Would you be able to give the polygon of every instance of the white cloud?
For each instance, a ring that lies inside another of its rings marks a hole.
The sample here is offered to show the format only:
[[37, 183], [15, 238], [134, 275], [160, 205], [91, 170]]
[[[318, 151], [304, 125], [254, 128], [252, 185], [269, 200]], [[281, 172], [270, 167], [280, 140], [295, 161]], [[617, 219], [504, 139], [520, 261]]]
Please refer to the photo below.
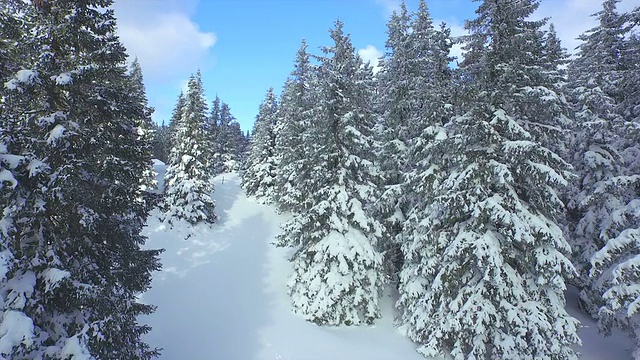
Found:
[[212, 32], [202, 30], [192, 18], [198, 4], [198, 0], [116, 0], [113, 6], [118, 24], [118, 34], [129, 55], [138, 58], [142, 67], [150, 105], [156, 108], [153, 118], [159, 122], [169, 116], [179, 92], [184, 86], [184, 80], [197, 70], [210, 67], [214, 62], [212, 51], [217, 41], [217, 36]]
[[376, 0], [376, 3], [380, 5], [384, 8], [386, 17], [390, 16], [394, 11], [399, 11], [402, 0]]
[[[597, 25], [597, 19], [591, 16], [602, 9], [602, 0], [543, 0], [536, 14], [536, 18], [549, 17], [551, 22], [555, 25], [558, 36], [561, 40], [563, 45], [571, 53], [575, 53], [575, 49], [581, 42], [576, 38], [581, 34]], [[636, 0], [623, 0], [618, 6], [618, 12], [629, 11], [637, 5]]]
[[145, 76], [170, 76], [172, 72], [193, 71], [207, 55], [217, 40], [216, 34], [200, 31], [197, 24], [190, 20], [186, 14], [176, 13], [168, 14], [155, 14], [155, 20], [150, 23], [131, 22], [123, 21], [119, 23], [118, 34], [131, 56], [137, 56], [143, 68]]
[[368, 45], [364, 48], [358, 50], [358, 54], [362, 59], [365, 63], [369, 63], [373, 68], [374, 74], [378, 72], [380, 69], [379, 63], [380, 59], [384, 54], [373, 45]]

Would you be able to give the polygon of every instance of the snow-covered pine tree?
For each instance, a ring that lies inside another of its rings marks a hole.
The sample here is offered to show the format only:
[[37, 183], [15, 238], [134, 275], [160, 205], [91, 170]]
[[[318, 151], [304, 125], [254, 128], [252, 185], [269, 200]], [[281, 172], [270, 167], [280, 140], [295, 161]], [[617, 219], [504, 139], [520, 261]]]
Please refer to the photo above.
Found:
[[[418, 73], [408, 64], [416, 54], [409, 39], [411, 30], [411, 18], [403, 0], [398, 11], [393, 12], [387, 25], [388, 38], [386, 42], [387, 51], [381, 61], [381, 69], [376, 78], [378, 90], [380, 96], [377, 103], [380, 123], [376, 127], [376, 137], [381, 145], [378, 149], [379, 164], [383, 177], [384, 190], [377, 205], [378, 218], [383, 220], [391, 239], [385, 239], [383, 246], [385, 250], [394, 248], [395, 237], [400, 233], [408, 211], [411, 205], [409, 200], [411, 196], [406, 191], [406, 177], [409, 143], [413, 141], [410, 122], [416, 119], [417, 108], [422, 105], [418, 100], [418, 95], [415, 87], [425, 74]], [[399, 250], [396, 245], [395, 249], [386, 253], [389, 260], [400, 258]], [[390, 266], [390, 272], [395, 272], [394, 266]]]
[[[426, 181], [433, 175], [433, 169], [428, 159], [430, 144], [441, 131], [442, 126], [452, 115], [450, 100], [451, 74], [449, 53], [452, 45], [449, 31], [443, 23], [439, 29], [435, 29], [425, 1], [420, 1], [418, 9], [409, 23], [404, 40], [390, 39], [389, 43], [405, 43], [402, 47], [391, 55], [389, 63], [396, 65], [378, 80], [388, 88], [381, 90], [389, 96], [382, 96], [386, 101], [384, 108], [391, 109], [383, 117], [396, 120], [386, 120], [387, 138], [382, 141], [387, 145], [381, 158], [388, 163], [387, 169], [395, 169], [390, 173], [386, 171], [386, 190], [382, 198], [382, 203], [387, 203], [387, 212], [391, 217], [388, 222], [393, 242], [384, 246], [385, 249], [401, 246], [404, 235], [400, 236], [405, 226], [411, 227], [417, 225], [411, 222], [420, 220], [425, 202], [429, 197]], [[390, 29], [389, 33], [398, 36], [403, 32]], [[401, 15], [397, 21], [401, 23], [405, 15]], [[391, 252], [392, 259], [398, 256]], [[409, 218], [414, 212], [414, 220]], [[390, 143], [401, 144], [389, 146]], [[401, 262], [395, 261], [397, 267]]]
[[603, 192], [596, 195], [593, 191], [623, 173], [623, 165], [620, 153], [621, 141], [620, 135], [623, 122], [616, 112], [616, 102], [614, 98], [619, 77], [618, 66], [618, 52], [621, 47], [623, 35], [622, 26], [624, 22], [615, 11], [617, 1], [608, 1], [603, 4], [603, 10], [597, 13], [600, 24], [579, 37], [583, 42], [579, 48], [578, 56], [569, 65], [569, 76], [572, 102], [575, 110], [575, 140], [573, 150], [573, 163], [577, 176], [569, 206], [572, 222], [571, 226], [572, 232], [571, 240], [574, 252], [574, 263], [580, 276], [581, 300], [582, 306], [595, 317], [602, 304], [601, 294], [605, 291], [601, 286], [596, 286], [597, 282], [589, 277], [591, 256], [604, 246], [610, 236], [607, 228], [612, 224], [612, 214], [618, 210], [624, 199], [618, 199], [617, 193]]
[[575, 185], [572, 206], [574, 218], [572, 237], [576, 261], [581, 277], [581, 299], [583, 307], [598, 319], [601, 330], [607, 334], [614, 328], [619, 328], [628, 333], [636, 345], [635, 357], [640, 359], [640, 339], [636, 333], [640, 325], [640, 318], [636, 307], [640, 294], [636, 289], [640, 283], [637, 264], [640, 254], [640, 190], [640, 168], [638, 164], [640, 129], [631, 118], [624, 119], [634, 111], [624, 111], [621, 106], [627, 99], [620, 86], [629, 75], [624, 69], [630, 65], [625, 62], [623, 54], [633, 54], [627, 46], [634, 37], [628, 34], [631, 28], [627, 23], [629, 17], [616, 11], [617, 0], [608, 0], [603, 3], [603, 10], [595, 14], [600, 24], [582, 35], [582, 43], [577, 57], [570, 65], [569, 70], [573, 101], [576, 109], [576, 127], [577, 137], [574, 161], [579, 180]]
[[276, 128], [277, 135], [275, 151], [280, 158], [276, 168], [275, 199], [279, 208], [285, 211], [299, 212], [306, 208], [307, 201], [309, 194], [313, 192], [308, 180], [312, 169], [315, 165], [310, 155], [312, 152], [311, 147], [317, 145], [307, 137], [310, 125], [309, 121], [312, 115], [311, 111], [316, 105], [314, 94], [315, 70], [310, 61], [306, 41], [302, 39], [302, 43], [297, 53], [294, 68], [284, 87], [279, 107]]
[[[185, 105], [186, 101], [185, 94], [181, 91], [179, 95], [175, 106], [172, 112], [172, 115], [169, 121], [169, 130], [172, 147], [176, 145], [176, 138], [175, 140], [177, 129], [178, 129], [178, 125], [182, 118], [183, 109]], [[173, 160], [169, 160], [170, 162]]]
[[[21, 67], [19, 54], [20, 50], [17, 45], [22, 39], [23, 34], [25, 22], [20, 21], [19, 16], [24, 10], [25, 3], [21, 2], [8, 1], [0, 4], [0, 85], [0, 134], [0, 207], [9, 203], [17, 183], [13, 173], [17, 167], [22, 166], [27, 162], [25, 157], [20, 154], [20, 144], [26, 140], [27, 132], [22, 130], [20, 121], [17, 117], [18, 113], [11, 102], [11, 98], [7, 96], [8, 88], [4, 85]], [[9, 224], [0, 222], [0, 231], [7, 237]], [[7, 251], [7, 247], [3, 240], [0, 244], [0, 253]]]
[[629, 32], [625, 40], [624, 50], [621, 55], [622, 78], [620, 83], [621, 93], [621, 98], [618, 107], [618, 111], [626, 120], [638, 123], [640, 118], [640, 7], [637, 7], [628, 17], [629, 25], [628, 23]]
[[223, 172], [224, 167], [221, 153], [220, 152], [221, 147], [219, 143], [219, 139], [221, 128], [220, 120], [221, 102], [220, 98], [216, 95], [211, 107], [210, 115], [207, 119], [207, 128], [208, 135], [212, 141], [213, 145], [211, 153], [207, 156], [211, 157], [209, 161], [211, 168], [210, 170], [212, 174], [219, 174]]
[[[567, 255], [570, 249], [557, 222], [563, 212], [563, 206], [554, 189], [565, 183], [568, 166], [557, 154], [542, 145], [535, 135], [525, 129], [536, 127], [527, 107], [529, 103], [540, 103], [539, 95], [545, 94], [550, 105], [560, 107], [556, 94], [542, 81], [545, 68], [541, 65], [543, 34], [539, 29], [545, 22], [528, 20], [539, 4], [533, 0], [485, 0], [477, 10], [478, 17], [465, 25], [471, 33], [462, 69], [473, 82], [465, 99], [470, 109], [463, 115], [454, 117], [446, 126], [446, 134], [436, 138], [429, 151], [430, 163], [443, 179], [431, 183], [430, 202], [411, 237], [405, 266], [413, 271], [405, 274], [403, 297], [400, 301], [404, 309], [402, 330], [420, 345], [419, 352], [427, 356], [451, 356], [456, 359], [509, 358], [528, 359], [577, 358], [570, 346], [579, 342], [577, 331], [578, 322], [567, 314], [564, 301], [565, 279], [575, 271]], [[549, 122], [555, 114], [542, 112], [540, 122]]]
[[168, 124], [167, 126], [163, 120], [163, 123], [159, 125], [157, 124], [152, 124], [153, 135], [152, 144], [152, 152], [153, 158], [160, 160], [164, 163], [168, 163], [169, 154], [171, 149], [171, 137]]
[[[543, 41], [538, 50], [541, 54], [536, 65], [544, 69], [535, 81], [542, 86], [537, 88], [527, 89], [531, 97], [539, 100], [525, 108], [528, 117], [534, 119], [525, 123], [525, 129], [531, 132], [534, 137], [544, 146], [552, 150], [570, 164], [572, 156], [571, 150], [574, 133], [574, 128], [572, 106], [567, 98], [567, 73], [566, 68], [569, 61], [569, 55], [560, 42], [553, 23], [551, 23], [544, 35]], [[543, 110], [543, 117], [538, 113]], [[551, 90], [549, 94], [544, 92]]]
[[241, 144], [238, 143], [241, 133], [240, 128], [228, 105], [216, 97], [216, 101], [214, 99], [210, 122], [217, 118], [216, 134], [214, 147], [215, 151], [212, 156], [214, 173], [232, 172], [238, 170], [240, 166], [240, 150]]
[[[139, 303], [137, 296], [149, 288], [151, 271], [159, 269], [158, 251], [140, 249], [146, 240], [140, 234], [149, 211], [148, 203], [138, 200], [143, 197], [138, 178], [150, 164], [150, 152], [138, 132], [138, 121], [144, 117], [129, 87], [125, 62], [126, 54], [115, 33], [116, 22], [109, 1], [82, 1], [57, 0], [28, 3], [21, 1], [9, 2], [22, 7], [18, 20], [28, 28], [15, 44], [21, 52], [6, 84], [5, 100], [11, 123], [21, 125], [10, 129], [15, 140], [0, 146], [0, 161], [13, 172], [10, 183], [2, 174], [0, 206], [3, 210], [0, 235], [1, 252], [0, 301], [3, 358], [22, 359], [151, 359], [159, 353], [142, 341], [141, 337], [150, 328], [137, 322], [138, 315], [152, 313], [153, 306]], [[8, 184], [10, 192], [3, 192]]]
[[248, 195], [255, 196], [265, 202], [272, 202], [274, 198], [275, 172], [278, 161], [277, 155], [275, 151], [276, 147], [276, 134], [275, 130], [277, 118], [278, 105], [274, 89], [270, 88], [260, 106], [258, 115], [256, 117], [251, 138], [251, 144], [250, 151], [245, 169], [242, 176], [242, 185]]
[[[141, 142], [147, 146], [147, 150], [150, 154], [152, 150], [153, 132], [153, 124], [151, 116], [155, 109], [149, 107], [143, 77], [142, 68], [137, 58], [130, 64], [129, 73], [127, 78], [128, 82], [125, 86], [129, 88], [131, 92], [131, 96], [135, 99], [132, 104], [135, 108], [130, 111], [141, 115], [140, 119], [137, 119], [138, 123], [138, 130]], [[146, 195], [144, 201], [149, 201], [155, 207], [155, 201], [149, 192], [157, 188], [156, 174], [150, 161], [147, 168], [140, 176], [140, 183], [141, 189]]]
[[309, 209], [296, 215], [285, 225], [277, 240], [279, 245], [299, 246], [292, 258], [294, 272], [288, 284], [295, 311], [314, 323], [329, 325], [371, 323], [380, 316], [378, 302], [384, 277], [382, 269], [382, 259], [377, 247], [383, 231], [383, 226], [371, 216], [370, 201], [377, 197], [378, 171], [372, 160], [374, 116], [372, 108], [372, 72], [357, 55], [349, 37], [343, 33], [343, 22], [337, 21], [330, 33], [335, 45], [324, 48], [325, 56], [320, 58], [319, 88], [321, 92], [314, 118], [310, 122], [310, 136], [318, 145], [315, 153], [310, 154], [316, 163], [310, 181], [315, 183]]
[[[213, 223], [216, 219], [215, 211], [215, 201], [210, 197], [214, 189], [209, 170], [207, 155], [207, 150], [210, 146], [205, 129], [207, 107], [199, 71], [195, 76], [192, 75], [189, 81], [187, 93], [184, 97], [184, 104], [181, 108], [180, 113], [181, 117], [175, 125], [175, 135], [165, 178], [165, 189], [163, 203], [161, 207], [164, 213], [164, 217], [170, 224], [175, 220], [184, 220], [192, 224], [203, 222]], [[180, 109], [179, 103], [176, 108]]]
[[[16, 57], [17, 53], [17, 48], [16, 44], [20, 38], [22, 29], [18, 15], [24, 5], [14, 0], [9, 0], [0, 4], [0, 71], [2, 83], [8, 80], [7, 78], [18, 64]], [[0, 93], [4, 91], [4, 85], [0, 89]]]
[[227, 172], [238, 171], [246, 160], [247, 155], [245, 152], [245, 138], [241, 126], [235, 118], [230, 122], [227, 130], [230, 136], [231, 142], [232, 147], [230, 149], [231, 161], [227, 163], [227, 165], [225, 169]]

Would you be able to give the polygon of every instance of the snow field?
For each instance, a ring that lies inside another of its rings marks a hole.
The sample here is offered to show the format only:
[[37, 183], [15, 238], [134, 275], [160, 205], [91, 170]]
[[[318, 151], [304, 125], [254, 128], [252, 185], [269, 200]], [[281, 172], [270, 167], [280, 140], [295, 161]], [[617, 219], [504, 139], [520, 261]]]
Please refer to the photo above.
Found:
[[[155, 274], [151, 290], [141, 296], [141, 301], [158, 306], [155, 313], [142, 319], [154, 329], [144, 339], [152, 345], [163, 348], [161, 359], [216, 360], [322, 360], [326, 359], [345, 360], [424, 360], [412, 342], [402, 336], [393, 325], [395, 297], [388, 288], [381, 302], [383, 317], [373, 326], [333, 327], [320, 327], [293, 313], [286, 283], [291, 271], [291, 265], [287, 260], [292, 253], [291, 249], [276, 248], [271, 243], [280, 230], [279, 225], [288, 219], [288, 215], [277, 214], [272, 208], [245, 196], [240, 186], [240, 178], [235, 174], [225, 174], [214, 178], [215, 187], [214, 198], [219, 219], [217, 224], [191, 226], [187, 223], [176, 223], [172, 229], [159, 221], [157, 211], [150, 217], [145, 232], [149, 239], [147, 247], [167, 249], [162, 255], [163, 270]], [[622, 334], [616, 331], [611, 337], [603, 338], [588, 315], [570, 307], [567, 311], [582, 322], [581, 335], [583, 346], [576, 349], [582, 353], [581, 359], [596, 360], [631, 359], [632, 343]], [[566, 295], [569, 304], [577, 304], [577, 294], [571, 288]], [[155, 163], [156, 172], [163, 174], [164, 166], [160, 163]]]

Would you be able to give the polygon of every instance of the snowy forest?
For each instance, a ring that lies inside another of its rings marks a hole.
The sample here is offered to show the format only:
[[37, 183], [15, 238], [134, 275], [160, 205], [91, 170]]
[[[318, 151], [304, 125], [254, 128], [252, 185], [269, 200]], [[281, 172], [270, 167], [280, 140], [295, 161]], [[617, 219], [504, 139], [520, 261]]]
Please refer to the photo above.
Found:
[[[604, 0], [595, 17], [599, 24], [580, 36], [581, 44], [573, 56], [563, 47], [549, 19], [534, 20], [540, 0], [479, 0], [475, 18], [464, 23], [468, 35], [454, 38], [446, 24], [435, 24], [425, 0], [410, 11], [404, 3], [388, 18], [386, 51], [378, 71], [361, 59], [339, 19], [329, 31], [330, 44], [312, 53], [304, 40], [293, 58], [293, 69], [280, 91], [268, 88], [250, 134], [243, 133], [228, 104], [218, 97], [208, 105], [201, 75], [195, 70], [166, 124], [153, 123], [139, 61], [129, 58], [117, 35], [112, 0], [2, 0], [0, 10], [0, 359], [154, 359], [163, 350], [144, 341], [153, 328], [139, 318], [152, 315], [157, 307], [142, 300], [160, 269], [163, 249], [148, 246], [147, 222], [154, 215], [168, 229], [182, 225], [216, 227], [226, 212], [217, 210], [215, 176], [239, 173], [245, 195], [288, 216], [270, 245], [287, 249], [291, 269], [287, 283], [290, 311], [315, 326], [375, 326], [383, 316], [381, 300], [390, 293], [394, 303], [393, 325], [426, 358], [479, 359], [578, 359], [581, 322], [566, 311], [574, 306], [595, 320], [603, 337], [618, 331], [629, 336], [635, 360], [640, 358], [640, 6], [629, 12], [617, 11], [618, 0]], [[463, 57], [456, 59], [450, 55], [454, 44], [463, 44]], [[159, 186], [154, 168], [157, 163], [167, 164]], [[565, 297], [569, 287], [580, 294], [574, 305]]]

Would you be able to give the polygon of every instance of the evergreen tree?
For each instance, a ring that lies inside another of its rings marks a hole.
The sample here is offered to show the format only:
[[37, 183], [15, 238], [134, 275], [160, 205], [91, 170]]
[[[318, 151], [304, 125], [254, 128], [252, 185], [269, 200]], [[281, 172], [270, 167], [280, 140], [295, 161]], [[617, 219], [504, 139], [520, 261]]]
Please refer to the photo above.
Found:
[[280, 157], [276, 170], [275, 190], [277, 203], [280, 209], [287, 211], [299, 212], [304, 210], [310, 193], [309, 175], [315, 165], [308, 154], [314, 152], [310, 148], [316, 145], [308, 136], [312, 111], [316, 104], [315, 100], [317, 95], [313, 90], [315, 82], [315, 70], [310, 61], [310, 56], [307, 52], [307, 45], [304, 39], [297, 53], [294, 68], [284, 87], [279, 108], [276, 129], [277, 134], [275, 151]]
[[[199, 71], [196, 76], [192, 76], [189, 81], [188, 90], [184, 98], [184, 104], [181, 108], [180, 113], [181, 117], [175, 125], [174, 145], [171, 151], [165, 179], [165, 194], [162, 209], [165, 214], [165, 218], [171, 223], [175, 219], [181, 219], [193, 224], [204, 222], [214, 223], [216, 219], [214, 200], [210, 197], [213, 190], [213, 185], [206, 156], [207, 150], [210, 146], [205, 129], [207, 107]], [[180, 109], [179, 102], [176, 108]]]
[[152, 147], [152, 152], [153, 158], [160, 160], [164, 163], [168, 163], [169, 156], [171, 149], [171, 137], [169, 127], [163, 122], [161, 125], [155, 124], [152, 125], [153, 132]]
[[[402, 229], [402, 224], [406, 219], [406, 214], [410, 205], [409, 196], [404, 185], [406, 181], [405, 175], [408, 168], [408, 150], [412, 139], [411, 122], [417, 118], [417, 108], [422, 105], [418, 100], [418, 91], [415, 87], [427, 74], [418, 73], [416, 68], [409, 65], [416, 54], [412, 46], [418, 45], [410, 41], [411, 25], [411, 18], [403, 1], [400, 5], [400, 10], [392, 14], [387, 26], [388, 39], [386, 43], [387, 52], [382, 60], [382, 67], [377, 76], [378, 90], [381, 95], [378, 104], [381, 122], [378, 126], [377, 136], [382, 146], [379, 150], [379, 164], [384, 177], [385, 190], [378, 206], [380, 213], [379, 217], [384, 219], [392, 237], [396, 236]], [[423, 61], [426, 59], [422, 58], [415, 61]]]
[[636, 345], [635, 357], [640, 357], [640, 338], [635, 334], [640, 324], [640, 317], [635, 309], [635, 303], [640, 295], [635, 289], [640, 282], [635, 265], [640, 254], [638, 245], [640, 220], [637, 210], [640, 199], [640, 167], [638, 163], [640, 130], [633, 120], [633, 104], [630, 112], [624, 109], [630, 104], [621, 84], [635, 76], [626, 72], [625, 67], [631, 66], [625, 59], [626, 54], [634, 54], [629, 46], [634, 36], [627, 37], [631, 27], [627, 25], [629, 14], [617, 14], [616, 9], [617, 0], [604, 1], [602, 11], [595, 14], [600, 24], [580, 37], [583, 41], [577, 58], [570, 64], [569, 71], [573, 102], [576, 109], [576, 134], [574, 165], [579, 176], [574, 188], [572, 207], [573, 220], [572, 235], [575, 257], [580, 275], [581, 303], [586, 310], [599, 319], [600, 330], [609, 335], [612, 328], [619, 328], [628, 333]]
[[215, 128], [215, 137], [214, 152], [212, 156], [213, 162], [212, 166], [214, 173], [232, 172], [239, 169], [240, 157], [239, 150], [242, 145], [238, 143], [241, 133], [240, 127], [235, 118], [231, 113], [229, 105], [223, 102], [218, 97], [214, 100], [210, 119], [212, 122], [217, 119], [217, 124]]
[[273, 190], [275, 178], [275, 171], [278, 161], [275, 150], [276, 138], [275, 128], [276, 124], [278, 106], [275, 94], [273, 88], [270, 88], [267, 93], [262, 103], [254, 125], [253, 132], [251, 138], [251, 146], [246, 168], [243, 174], [243, 187], [248, 195], [253, 195], [265, 201], [269, 202], [273, 201]]
[[[10, 78], [5, 86], [3, 120], [0, 132], [0, 160], [4, 169], [0, 171], [0, 205], [3, 209], [0, 236], [2, 267], [0, 279], [0, 310], [3, 314], [0, 326], [3, 330], [2, 357], [18, 359], [150, 359], [159, 354], [140, 339], [149, 330], [149, 326], [138, 324], [137, 316], [153, 312], [153, 306], [141, 304], [136, 297], [150, 286], [150, 272], [159, 269], [158, 251], [140, 249], [146, 240], [140, 233], [150, 209], [139, 180], [150, 164], [148, 145], [139, 135], [139, 121], [145, 117], [137, 98], [132, 95], [125, 64], [126, 55], [115, 34], [116, 24], [110, 1], [83, 1], [58, 0], [36, 2], [32, 5], [17, 0], [8, 4], [22, 7], [20, 13], [8, 13], [29, 29], [15, 43], [23, 54], [11, 68]], [[3, 131], [6, 125], [12, 126], [9, 141]], [[4, 1], [0, 8], [3, 17], [8, 14]]]
[[[525, 123], [525, 129], [531, 132], [542, 145], [552, 150], [566, 161], [571, 162], [571, 150], [574, 133], [574, 128], [572, 106], [567, 98], [567, 73], [566, 68], [569, 61], [569, 55], [561, 43], [555, 30], [555, 26], [551, 23], [548, 30], [544, 35], [543, 42], [538, 50], [541, 55], [537, 60], [538, 64], [543, 70], [535, 81], [543, 86], [538, 88], [526, 89], [538, 100], [526, 108], [527, 117], [535, 120]], [[542, 108], [545, 116], [538, 116]], [[550, 94], [545, 93], [546, 89], [552, 90]]]
[[323, 49], [326, 55], [320, 58], [319, 87], [321, 92], [308, 138], [318, 143], [308, 155], [316, 162], [310, 182], [315, 184], [312, 190], [309, 209], [296, 215], [283, 226], [283, 233], [278, 236], [278, 245], [299, 246], [292, 258], [294, 272], [288, 284], [295, 311], [314, 323], [332, 325], [370, 323], [380, 316], [378, 301], [384, 279], [381, 256], [377, 248], [384, 228], [371, 215], [369, 200], [377, 196], [378, 171], [373, 162], [373, 127], [375, 122], [371, 105], [372, 72], [357, 55], [349, 37], [343, 33], [343, 23], [337, 20], [335, 29], [329, 31], [335, 45]]
[[627, 33], [624, 39], [623, 50], [620, 55], [620, 59], [622, 71], [620, 87], [621, 98], [618, 107], [618, 112], [628, 121], [640, 123], [640, 5], [626, 16], [627, 23], [625, 27]]
[[210, 115], [207, 120], [207, 131], [213, 145], [211, 152], [208, 156], [210, 160], [211, 168], [210, 170], [212, 174], [223, 173], [223, 163], [221, 154], [219, 153], [220, 147], [218, 139], [221, 130], [220, 123], [220, 111], [221, 101], [217, 94], [212, 104]]
[[183, 113], [183, 109], [186, 102], [186, 98], [183, 92], [181, 92], [178, 97], [176, 104], [173, 110], [172, 115], [169, 122], [169, 130], [172, 146], [173, 147], [177, 145], [176, 141], [176, 134], [178, 127], [178, 125], [182, 118]]
[[[142, 69], [137, 57], [131, 64], [127, 79], [129, 83], [125, 85], [130, 89], [131, 95], [134, 99], [133, 105], [135, 108], [131, 110], [135, 113], [141, 114], [141, 118], [137, 119], [138, 133], [143, 144], [147, 146], [146, 152], [151, 153], [152, 149], [153, 133], [153, 124], [151, 116], [155, 110], [148, 106], [148, 101], [144, 84]], [[140, 184], [141, 188], [144, 192], [148, 192], [156, 188], [157, 184], [156, 175], [153, 169], [151, 161], [148, 166], [145, 172], [140, 175]], [[147, 201], [154, 201], [147, 196]]]
[[[478, 17], [465, 25], [471, 33], [463, 66], [465, 77], [474, 80], [465, 91], [467, 112], [446, 123], [446, 132], [432, 140], [426, 160], [442, 180], [424, 182], [430, 194], [420, 222], [408, 237], [405, 269], [412, 269], [403, 273], [404, 290], [399, 302], [403, 307], [402, 328], [409, 337], [421, 344], [419, 351], [426, 356], [451, 356], [456, 359], [493, 357], [526, 359], [577, 358], [570, 345], [579, 342], [576, 329], [578, 322], [566, 313], [564, 299], [565, 279], [575, 271], [568, 257], [569, 247], [558, 224], [564, 208], [554, 189], [565, 183], [568, 165], [540, 141], [544, 134], [532, 131], [562, 118], [562, 103], [553, 89], [547, 86], [546, 71], [542, 63], [544, 38], [540, 28], [545, 22], [528, 20], [539, 4], [532, 0], [488, 0], [482, 2], [477, 11]], [[538, 123], [529, 107], [545, 101], [554, 112], [540, 112]]]
[[[23, 29], [17, 16], [21, 9], [24, 5], [14, 0], [3, 2], [0, 6], [0, 73], [2, 77], [3, 83], [8, 80], [7, 76], [17, 69], [14, 68], [18, 65], [16, 43], [21, 38]], [[4, 86], [0, 88], [0, 93], [4, 91]]]
[[[427, 160], [430, 142], [441, 132], [440, 127], [451, 116], [450, 91], [451, 75], [449, 54], [451, 47], [450, 31], [443, 23], [439, 30], [435, 29], [429, 12], [425, 2], [420, 0], [418, 10], [412, 19], [408, 19], [404, 7], [400, 16], [391, 20], [389, 32], [390, 36], [388, 44], [396, 47], [386, 63], [389, 67], [378, 80], [382, 86], [385, 129], [382, 142], [386, 144], [383, 152], [380, 156], [386, 176], [386, 190], [382, 198], [383, 209], [390, 217], [387, 225], [394, 240], [384, 247], [393, 249], [388, 254], [395, 264], [393, 271], [399, 270], [399, 251], [404, 235], [400, 236], [405, 226], [415, 226], [411, 222], [422, 217], [420, 203], [428, 197], [423, 183], [433, 170]], [[413, 212], [417, 216], [414, 220], [407, 221]]]
[[242, 163], [246, 161], [245, 146], [245, 139], [244, 134], [238, 121], [234, 120], [229, 124], [228, 131], [230, 135], [232, 147], [230, 151], [231, 153], [232, 161], [227, 168], [227, 172], [235, 171], [239, 170]]

